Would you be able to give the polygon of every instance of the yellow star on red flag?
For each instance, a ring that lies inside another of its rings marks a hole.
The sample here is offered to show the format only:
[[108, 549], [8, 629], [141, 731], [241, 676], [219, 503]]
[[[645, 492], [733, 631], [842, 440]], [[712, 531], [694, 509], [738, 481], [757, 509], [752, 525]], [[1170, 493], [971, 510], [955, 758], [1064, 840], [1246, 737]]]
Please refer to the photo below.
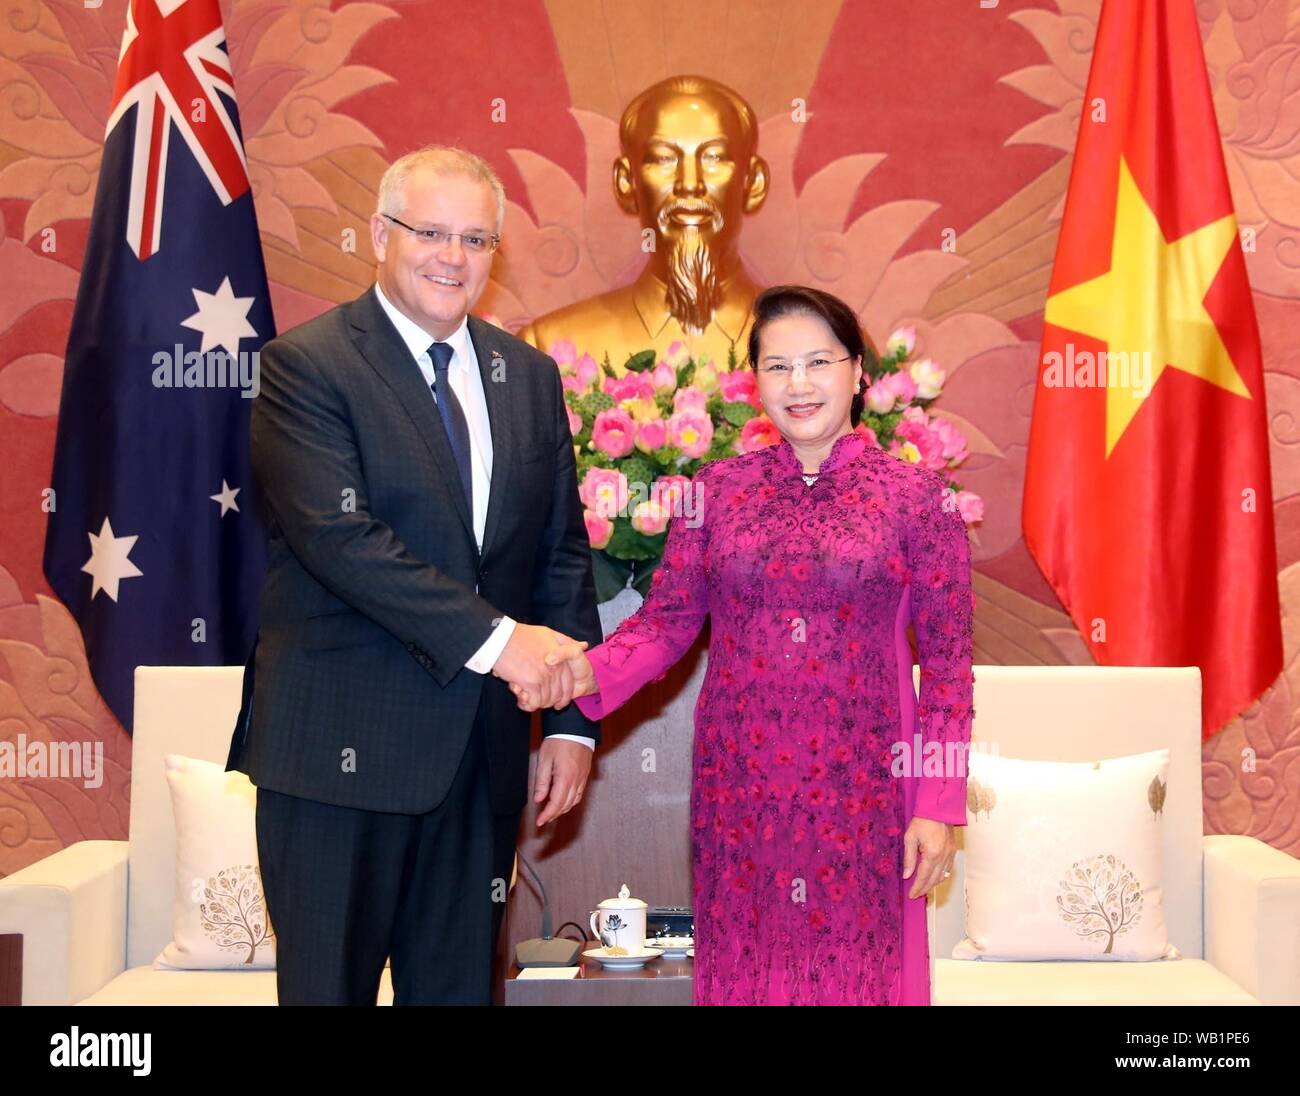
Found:
[[1111, 250], [1111, 267], [1106, 273], [1048, 297], [1044, 319], [1049, 323], [1105, 342], [1110, 371], [1096, 370], [1096, 384], [1106, 387], [1106, 454], [1107, 458], [1167, 367], [1179, 369], [1249, 400], [1250, 395], [1203, 301], [1237, 235], [1237, 221], [1232, 213], [1168, 242], [1154, 213], [1121, 156]]

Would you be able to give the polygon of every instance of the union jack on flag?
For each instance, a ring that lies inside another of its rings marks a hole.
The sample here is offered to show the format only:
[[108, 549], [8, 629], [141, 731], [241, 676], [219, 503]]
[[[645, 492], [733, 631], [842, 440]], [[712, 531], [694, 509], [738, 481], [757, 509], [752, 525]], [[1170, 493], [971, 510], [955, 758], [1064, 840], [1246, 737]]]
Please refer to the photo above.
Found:
[[233, 81], [220, 11], [217, 2], [133, 3], [129, 9], [107, 128], [110, 135], [124, 116], [134, 109], [136, 116], [131, 162], [128, 239], [138, 258], [148, 259], [158, 248], [164, 210], [168, 143], [173, 130], [182, 138], [224, 205], [249, 191], [247, 167], [235, 118]]
[[266, 548], [249, 461], [249, 409], [258, 389], [257, 351], [275, 333], [219, 0], [131, 0], [64, 369], [44, 561], [46, 579], [80, 624], [95, 685], [125, 728], [131, 730], [134, 670], [137, 665], [243, 664], [253, 643]]

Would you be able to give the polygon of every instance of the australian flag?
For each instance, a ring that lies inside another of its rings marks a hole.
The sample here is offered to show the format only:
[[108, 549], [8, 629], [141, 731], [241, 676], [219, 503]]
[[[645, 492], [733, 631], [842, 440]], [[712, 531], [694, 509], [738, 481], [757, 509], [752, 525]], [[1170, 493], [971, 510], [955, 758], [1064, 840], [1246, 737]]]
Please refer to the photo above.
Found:
[[251, 400], [258, 395], [258, 350], [275, 331], [235, 101], [230, 59], [218, 0], [131, 0], [111, 107], [102, 164], [66, 356], [56, 442], [44, 567], [49, 583], [79, 622], [96, 686], [126, 730], [132, 727], [133, 676], [136, 665], [243, 664], [254, 641], [258, 597], [265, 564], [265, 540], [251, 479], [248, 432]]

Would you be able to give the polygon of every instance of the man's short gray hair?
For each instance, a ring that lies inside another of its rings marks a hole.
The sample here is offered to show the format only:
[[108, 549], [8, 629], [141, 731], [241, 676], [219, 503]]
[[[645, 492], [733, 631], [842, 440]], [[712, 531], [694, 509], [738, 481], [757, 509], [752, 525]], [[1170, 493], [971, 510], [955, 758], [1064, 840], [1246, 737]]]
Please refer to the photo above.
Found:
[[379, 186], [377, 205], [377, 213], [396, 217], [400, 215], [405, 205], [405, 184], [413, 170], [426, 169], [442, 175], [460, 175], [485, 183], [492, 189], [496, 201], [497, 213], [496, 233], [501, 234], [505, 212], [505, 193], [502, 183], [488, 162], [469, 151], [451, 146], [429, 145], [404, 155], [391, 164], [384, 173]]

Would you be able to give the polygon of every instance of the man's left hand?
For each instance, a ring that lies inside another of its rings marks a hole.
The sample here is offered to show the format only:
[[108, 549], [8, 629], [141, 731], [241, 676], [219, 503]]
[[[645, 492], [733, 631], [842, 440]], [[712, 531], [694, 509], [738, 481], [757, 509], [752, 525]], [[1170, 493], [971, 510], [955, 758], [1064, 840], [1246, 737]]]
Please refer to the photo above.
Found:
[[545, 803], [537, 819], [538, 828], [571, 809], [581, 802], [589, 776], [594, 751], [584, 744], [570, 740], [550, 737], [543, 739], [540, 747], [534, 785], [533, 801], [537, 804]]

